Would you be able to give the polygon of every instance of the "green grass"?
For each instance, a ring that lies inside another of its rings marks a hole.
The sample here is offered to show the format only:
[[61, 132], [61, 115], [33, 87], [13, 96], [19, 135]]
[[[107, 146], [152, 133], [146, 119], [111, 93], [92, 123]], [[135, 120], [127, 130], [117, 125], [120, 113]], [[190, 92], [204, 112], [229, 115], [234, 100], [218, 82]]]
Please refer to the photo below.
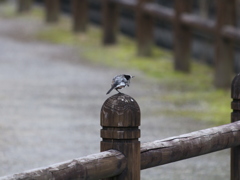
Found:
[[[89, 26], [86, 33], [80, 33], [76, 34], [71, 31], [71, 20], [65, 17], [57, 24], [45, 26], [36, 34], [37, 39], [59, 44], [72, 45], [79, 48], [81, 56], [91, 62], [96, 64], [108, 66], [116, 68], [128, 68], [137, 69], [143, 72], [149, 77], [157, 79], [160, 87], [161, 93], [157, 96], [158, 100], [164, 103], [173, 105], [175, 108], [165, 108], [159, 109], [158, 113], [168, 116], [183, 117], [212, 122], [218, 124], [228, 123], [230, 120], [230, 90], [218, 90], [214, 88], [212, 84], [213, 80], [213, 69], [203, 64], [192, 61], [191, 73], [187, 74], [174, 71], [173, 66], [173, 56], [172, 52], [156, 47], [153, 48], [153, 55], [150, 57], [138, 57], [136, 54], [136, 45], [134, 40], [118, 34], [118, 44], [110, 46], [103, 46], [101, 43], [102, 34], [100, 28]], [[29, 16], [32, 18], [35, 17], [43, 17], [39, 11], [38, 12], [32, 11]]]
[[14, 4], [9, 4], [5, 2], [1, 2], [0, 5], [0, 17], [9, 18], [15, 17], [16, 13], [15, 11], [16, 7], [14, 6], [12, 5]]
[[44, 17], [43, 10], [42, 8], [33, 6], [31, 10], [27, 12], [23, 12], [19, 13], [17, 10], [17, 8], [16, 3], [12, 3], [12, 2], [7, 1], [5, 2], [0, 3], [0, 18], [10, 19], [17, 18], [22, 19], [20, 18], [27, 20], [36, 20], [41, 21]]

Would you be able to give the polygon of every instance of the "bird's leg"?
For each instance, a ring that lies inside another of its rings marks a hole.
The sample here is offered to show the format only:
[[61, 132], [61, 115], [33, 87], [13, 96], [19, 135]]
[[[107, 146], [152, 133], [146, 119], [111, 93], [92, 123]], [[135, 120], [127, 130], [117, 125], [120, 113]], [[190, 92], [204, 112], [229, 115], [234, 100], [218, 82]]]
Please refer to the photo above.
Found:
[[115, 90], [119, 92], [117, 93], [122, 93], [117, 89]]

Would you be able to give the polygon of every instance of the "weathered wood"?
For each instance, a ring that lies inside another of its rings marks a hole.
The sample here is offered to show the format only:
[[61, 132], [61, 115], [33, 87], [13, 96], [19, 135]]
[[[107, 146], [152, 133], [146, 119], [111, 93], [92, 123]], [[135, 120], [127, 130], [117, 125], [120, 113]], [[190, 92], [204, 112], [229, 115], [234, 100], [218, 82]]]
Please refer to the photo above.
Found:
[[17, 6], [17, 12], [20, 13], [26, 12], [30, 10], [32, 5], [32, 0], [17, 0], [18, 5]]
[[137, 0], [108, 0], [119, 5], [126, 8], [130, 9], [135, 10], [135, 8], [137, 4]]
[[[240, 74], [236, 75], [232, 82], [231, 89], [231, 97], [234, 101], [235, 100], [239, 101], [240, 99]], [[238, 119], [234, 120], [235, 121]], [[238, 108], [237, 110], [239, 110]]]
[[214, 21], [210, 19], [206, 19], [196, 15], [187, 13], [183, 13], [180, 18], [181, 23], [185, 25], [190, 27], [191, 28], [203, 31], [209, 33], [214, 34], [215, 32], [215, 23], [216, 25], [215, 21]]
[[[141, 169], [145, 169], [177, 161], [209, 153], [240, 145], [240, 121], [232, 123], [229, 124], [202, 130], [178, 136], [165, 139], [142, 144], [141, 147]], [[238, 171], [239, 174], [239, 168]]]
[[115, 149], [123, 153], [127, 160], [127, 166], [125, 170], [121, 174], [116, 177], [108, 178], [111, 179], [125, 180], [129, 179], [140, 180], [140, 142], [137, 140], [140, 136], [140, 131], [137, 126], [140, 126], [140, 109], [136, 101], [131, 97], [124, 94], [121, 93], [114, 95], [107, 99], [104, 103], [101, 110], [101, 125], [103, 128], [101, 131], [101, 136], [103, 139], [101, 142], [101, 151], [105, 151], [111, 149]]
[[201, 17], [206, 19], [207, 18], [209, 14], [208, 11], [209, 7], [209, 3], [208, 2], [210, 1], [206, 0], [198, 0], [200, 15]]
[[152, 16], [150, 16], [143, 11], [142, 8], [143, 4], [147, 2], [151, 2], [153, 0], [138, 0], [137, 10], [135, 11], [136, 13], [136, 28], [137, 44], [138, 50], [137, 54], [141, 56], [149, 56], [153, 53], [151, 52], [154, 41], [153, 36], [154, 25]]
[[73, 25], [73, 31], [76, 32], [85, 32], [87, 27], [88, 17], [88, 4], [87, 0], [71, 0], [72, 7]]
[[192, 37], [191, 30], [188, 26], [184, 25], [181, 21], [181, 15], [184, 13], [188, 13], [191, 11], [192, 7], [192, 0], [186, 0], [178, 1], [180, 0], [175, 0], [175, 18], [173, 26], [174, 28], [174, 69], [178, 71], [186, 72], [190, 72], [190, 61], [191, 45], [191, 41]]
[[175, 15], [174, 11], [171, 9], [155, 3], [147, 2], [148, 3], [144, 3], [141, 8], [144, 13], [148, 14], [148, 15], [158, 19], [168, 21], [173, 22]]
[[51, 23], [53, 23], [58, 22], [60, 13], [60, 0], [45, 0], [45, 10], [46, 18], [46, 22]]
[[[191, 28], [192, 28], [208, 32], [209, 33], [214, 33], [215, 31], [215, 21], [214, 21], [210, 19], [206, 19], [194, 14], [185, 13], [181, 13], [183, 14], [180, 17], [180, 21], [183, 25], [188, 26]], [[175, 16], [175, 12], [171, 9], [155, 3], [146, 3], [142, 6], [142, 10], [149, 15], [155, 18], [162, 20], [168, 21], [173, 23], [174, 21]]]
[[115, 3], [108, 0], [102, 0], [102, 16], [103, 34], [103, 43], [104, 45], [108, 45], [115, 44], [117, 41], [117, 35], [119, 20], [119, 5]]
[[233, 63], [234, 55], [233, 51], [234, 49], [233, 42], [228, 39], [223, 38], [221, 33], [222, 29], [225, 25], [233, 25], [235, 24], [236, 12], [235, 6], [236, 4], [235, 0], [227, 1], [229, 0], [216, 0], [217, 5], [216, 10], [217, 8], [217, 14], [216, 31], [215, 36], [216, 34], [215, 47], [215, 72], [214, 83], [216, 87], [221, 88], [229, 88], [230, 86], [231, 80], [233, 73]]
[[48, 167], [40, 168], [9, 176], [1, 177], [0, 180], [30, 180], [28, 179], [35, 180], [46, 180], [53, 179], [57, 180], [70, 179], [74, 179], [79, 180], [84, 179], [88, 179], [88, 180], [104, 178], [117, 175], [121, 173], [125, 169], [126, 165], [126, 159], [123, 154], [115, 150], [111, 150], [103, 152], [96, 154], [91, 155], [81, 158], [75, 159], [61, 163], [55, 164]]
[[[239, 147], [240, 143], [240, 121], [235, 122], [217, 127], [206, 129], [161, 140], [141, 144], [141, 169], [145, 169], [193, 157], [233, 147]], [[26, 180], [31, 179], [35, 180], [60, 179], [96, 179], [109, 177], [120, 175], [116, 178], [122, 179], [120, 173], [124, 174], [128, 172], [125, 168], [129, 166], [137, 167], [138, 166], [135, 161], [139, 159], [132, 159], [125, 154], [125, 156], [120, 152], [116, 150], [103, 151], [104, 152], [56, 164], [49, 167], [37, 169], [9, 176], [1, 177], [0, 180], [14, 180], [19, 179]], [[130, 148], [132, 153], [138, 154], [138, 150], [133, 148], [130, 141], [139, 137], [140, 133], [137, 128], [133, 128], [134, 131], [130, 136], [129, 140], [125, 139], [130, 135], [125, 135], [125, 132], [129, 133], [127, 126], [134, 126], [140, 123], [137, 119], [139, 118], [140, 114], [131, 113], [132, 111], [127, 111], [127, 115], [120, 113], [118, 116], [117, 112], [126, 110], [127, 108], [116, 107], [118, 101], [115, 100], [112, 108], [109, 103], [105, 108], [103, 106], [101, 117], [103, 124], [110, 124], [108, 117], [115, 119], [119, 118], [120, 120], [119, 125], [122, 127], [118, 129], [112, 127], [119, 123], [114, 121], [107, 134], [102, 130], [100, 135], [104, 138], [101, 144], [101, 149], [110, 148], [118, 148], [122, 149], [124, 144], [124, 149]], [[239, 157], [237, 152], [232, 154], [232, 158], [234, 173], [232, 180], [239, 179]], [[232, 96], [240, 101], [240, 74], [237, 79], [235, 78], [233, 85], [235, 87]], [[131, 114], [135, 121], [125, 121]], [[111, 107], [114, 112], [109, 114]], [[118, 133], [110, 133], [113, 130]], [[238, 103], [238, 112], [240, 107]], [[104, 130], [109, 129], [106, 126]], [[134, 179], [132, 176], [130, 179]], [[125, 158], [130, 158], [130, 160]]]
[[231, 40], [231, 41], [238, 42], [239, 44], [240, 40], [240, 29], [233, 26], [227, 25], [224, 27], [223, 26], [221, 33], [224, 38], [227, 38]]
[[[231, 107], [233, 111], [231, 114], [231, 121], [234, 122], [240, 122], [239, 119], [240, 121], [240, 74], [239, 74], [233, 79], [231, 89], [231, 96], [233, 100], [231, 104]], [[231, 180], [239, 180], [240, 178], [240, 146], [238, 146], [231, 149]]]

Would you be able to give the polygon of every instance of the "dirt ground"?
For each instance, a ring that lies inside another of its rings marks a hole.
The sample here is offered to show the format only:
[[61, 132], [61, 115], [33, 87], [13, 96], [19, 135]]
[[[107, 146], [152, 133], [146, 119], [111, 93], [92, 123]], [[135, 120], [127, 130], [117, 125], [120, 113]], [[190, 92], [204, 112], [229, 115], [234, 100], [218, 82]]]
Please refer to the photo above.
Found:
[[[110, 86], [112, 77], [121, 73], [129, 73], [136, 76], [132, 81], [131, 86], [123, 91], [131, 96], [138, 102], [141, 109], [141, 142], [147, 142], [206, 128], [212, 125], [205, 122], [196, 121], [179, 117], [171, 118], [154, 113], [165, 105], [157, 98], [161, 92], [161, 86], [154, 80], [147, 77], [139, 71], [131, 71], [127, 69], [113, 69], [108, 67], [93, 65], [80, 58], [76, 48], [36, 41], [30, 37], [45, 23], [17, 18], [7, 19], [0, 17], [0, 176], [11, 174], [87, 155], [100, 152], [100, 110], [103, 103], [108, 97], [106, 93]], [[171, 179], [186, 180], [224, 180], [229, 179], [230, 159], [229, 150], [219, 152], [141, 171], [141, 179], [158, 179], [167, 180]]]

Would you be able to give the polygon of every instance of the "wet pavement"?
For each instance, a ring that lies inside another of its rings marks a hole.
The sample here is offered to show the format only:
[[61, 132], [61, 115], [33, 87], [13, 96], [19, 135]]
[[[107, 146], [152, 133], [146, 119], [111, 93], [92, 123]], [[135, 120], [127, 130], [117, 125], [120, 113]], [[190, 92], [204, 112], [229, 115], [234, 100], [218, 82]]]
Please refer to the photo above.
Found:
[[[30, 37], [45, 23], [17, 18], [6, 19], [0, 17], [0, 176], [11, 174], [64, 161], [74, 158], [100, 152], [100, 109], [107, 97], [106, 92], [109, 88], [112, 77], [121, 73], [129, 73], [137, 76], [132, 81], [130, 88], [125, 89], [124, 93], [129, 94], [138, 102], [142, 112], [141, 137], [141, 142], [152, 141], [210, 127], [212, 125], [190, 119], [184, 119], [180, 117], [172, 118], [166, 117], [156, 112], [165, 105], [160, 100], [161, 86], [156, 81], [147, 77], [142, 72], [123, 69], [113, 69], [108, 67], [93, 65], [80, 57], [77, 48], [37, 41]], [[141, 171], [141, 179], [158, 179], [167, 180], [171, 179], [186, 180], [221, 180], [229, 179], [229, 150], [219, 152]]]

